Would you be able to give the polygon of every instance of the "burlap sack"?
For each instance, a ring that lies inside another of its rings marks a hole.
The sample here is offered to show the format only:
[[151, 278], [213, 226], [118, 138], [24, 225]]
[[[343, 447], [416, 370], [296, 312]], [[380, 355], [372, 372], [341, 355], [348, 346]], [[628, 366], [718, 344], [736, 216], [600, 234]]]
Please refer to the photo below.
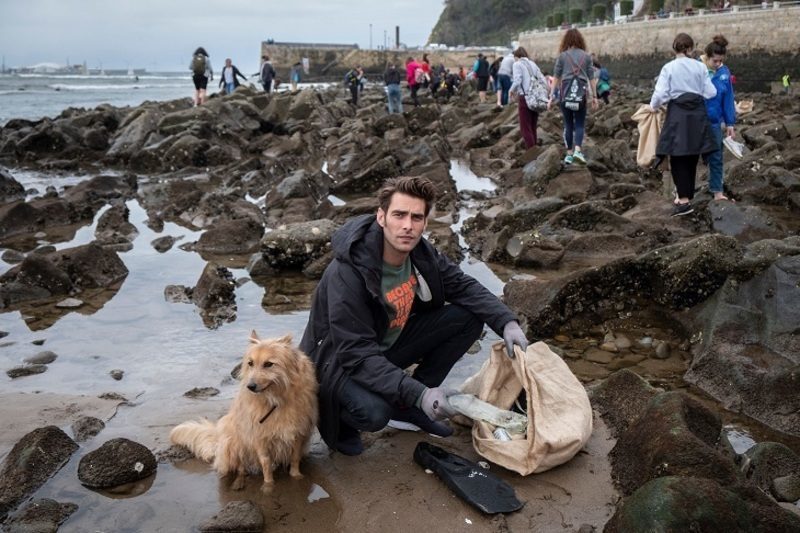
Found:
[[637, 122], [637, 126], [639, 133], [639, 138], [637, 150], [637, 164], [641, 167], [649, 167], [652, 163], [656, 154], [656, 149], [663, 124], [665, 116], [665, 112], [661, 108], [655, 113], [650, 111], [649, 105], [643, 103], [632, 116], [631, 119]]
[[505, 345], [501, 342], [494, 345], [489, 358], [480, 370], [463, 384], [462, 391], [503, 409], [510, 409], [524, 388], [527, 400], [528, 427], [526, 437], [518, 436], [509, 442], [495, 439], [492, 424], [477, 420], [473, 424], [472, 434], [474, 447], [479, 454], [490, 461], [523, 475], [545, 471], [568, 461], [586, 444], [592, 432], [592, 409], [585, 389], [561, 358], [543, 342], [532, 344], [525, 353], [515, 346], [516, 356], [513, 360], [505, 356]]

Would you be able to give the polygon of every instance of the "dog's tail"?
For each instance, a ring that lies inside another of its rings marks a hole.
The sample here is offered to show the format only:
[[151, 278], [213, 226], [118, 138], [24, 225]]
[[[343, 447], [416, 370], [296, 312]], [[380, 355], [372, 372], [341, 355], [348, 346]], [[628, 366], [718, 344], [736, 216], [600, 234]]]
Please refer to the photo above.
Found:
[[216, 424], [208, 420], [185, 422], [173, 428], [170, 434], [170, 439], [173, 444], [181, 445], [187, 448], [198, 458], [207, 462], [212, 462], [216, 452], [218, 438]]

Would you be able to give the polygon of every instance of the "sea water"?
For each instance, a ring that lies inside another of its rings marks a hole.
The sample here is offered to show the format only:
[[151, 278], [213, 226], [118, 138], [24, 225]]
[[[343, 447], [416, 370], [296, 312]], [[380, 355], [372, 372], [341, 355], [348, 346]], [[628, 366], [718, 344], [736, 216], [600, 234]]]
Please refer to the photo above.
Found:
[[[146, 101], [164, 101], [182, 98], [190, 98], [195, 94], [191, 73], [187, 72], [172, 72], [148, 73], [137, 76], [129, 75], [84, 75], [28, 74], [0, 75], [0, 126], [15, 118], [37, 120], [46, 117], [56, 117], [65, 109], [70, 107], [91, 109], [101, 104], [109, 104], [117, 107], [136, 106]], [[218, 76], [208, 84], [208, 92], [212, 94], [218, 91]], [[259, 91], [263, 90], [255, 75], [246, 84]], [[328, 86], [328, 83], [308, 84], [301, 83], [298, 87]], [[282, 84], [277, 91], [290, 90], [290, 84]]]
[[137, 76], [83, 75], [57, 75], [35, 74], [0, 75], [0, 126], [14, 118], [35, 120], [47, 117], [56, 117], [65, 109], [71, 107], [86, 108], [90, 109], [104, 103], [120, 107], [138, 105], [147, 100], [160, 101], [192, 96], [195, 90], [189, 73], [154, 73]]

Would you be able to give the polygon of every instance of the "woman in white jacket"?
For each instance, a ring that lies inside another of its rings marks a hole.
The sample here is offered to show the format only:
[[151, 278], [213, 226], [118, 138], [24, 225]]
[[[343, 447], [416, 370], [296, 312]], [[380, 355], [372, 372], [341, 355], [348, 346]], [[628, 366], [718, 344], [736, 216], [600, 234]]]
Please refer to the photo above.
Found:
[[536, 63], [530, 59], [527, 52], [522, 46], [513, 51], [514, 61], [512, 69], [512, 84], [508, 92], [512, 97], [518, 94], [518, 108], [520, 131], [527, 149], [537, 145], [537, 134], [538, 112], [528, 108], [525, 97], [525, 91], [530, 90], [532, 78], [535, 83], [541, 83], [545, 88], [547, 83]]
[[716, 90], [703, 63], [690, 57], [694, 44], [692, 38], [684, 33], [679, 33], [672, 44], [676, 58], [665, 65], [659, 75], [650, 103], [651, 110], [655, 111], [663, 105], [667, 105], [667, 113], [656, 151], [657, 158], [662, 159], [669, 156], [671, 171], [677, 194], [672, 216], [681, 216], [693, 212], [691, 201], [694, 195], [696, 170], [700, 155], [710, 153], [716, 149], [713, 132], [706, 113], [705, 99], [716, 97]]

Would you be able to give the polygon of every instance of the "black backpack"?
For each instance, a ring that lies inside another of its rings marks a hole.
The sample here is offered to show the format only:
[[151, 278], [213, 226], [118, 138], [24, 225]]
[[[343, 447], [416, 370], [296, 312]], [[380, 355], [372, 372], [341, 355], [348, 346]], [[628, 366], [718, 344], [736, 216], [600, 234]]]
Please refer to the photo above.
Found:
[[[572, 65], [572, 78], [561, 86], [562, 93], [561, 100], [565, 108], [576, 112], [585, 106], [588, 84], [587, 80], [580, 76], [582, 74], [588, 78], [588, 76], [583, 70], [582, 66], [576, 63], [571, 54], [567, 50], [566, 56]], [[584, 52], [580, 60], [581, 64], [584, 60], [586, 55]]]
[[194, 75], [200, 76], [205, 75], [206, 69], [206, 56], [202, 54], [194, 54], [192, 61], [192, 70]]

